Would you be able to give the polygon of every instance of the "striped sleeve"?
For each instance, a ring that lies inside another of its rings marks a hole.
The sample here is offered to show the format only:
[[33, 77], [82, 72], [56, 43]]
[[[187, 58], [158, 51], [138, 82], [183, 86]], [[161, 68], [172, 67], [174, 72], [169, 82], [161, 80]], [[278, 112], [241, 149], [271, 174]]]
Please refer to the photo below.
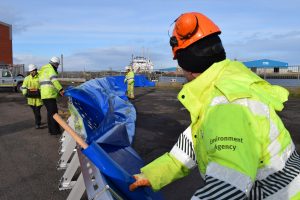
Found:
[[191, 199], [192, 200], [209, 200], [213, 199], [224, 200], [240, 200], [245, 199], [247, 198], [246, 194], [237, 188], [226, 182], [210, 176], [206, 176], [205, 179], [205, 186], [200, 189], [197, 190]]
[[265, 198], [274, 199], [292, 199], [292, 196], [299, 192], [300, 192], [299, 183], [300, 185], [300, 157], [295, 150], [293, 152], [286, 162], [283, 169], [272, 174], [263, 179], [255, 181], [255, 184], [250, 192], [249, 199], [267, 199]]
[[191, 128], [189, 127], [180, 135], [178, 141], [173, 147], [170, 153], [166, 153], [160, 157], [156, 159], [142, 168], [141, 167], [141, 172], [147, 177], [151, 184], [153, 190], [156, 191], [160, 189], [166, 185], [187, 175], [190, 173], [190, 169], [196, 166], [195, 153], [194, 154], [193, 144], [191, 138]]
[[179, 137], [177, 143], [175, 144], [170, 152], [170, 154], [183, 164], [188, 168], [191, 169], [195, 167], [197, 165], [196, 158], [193, 145], [191, 130], [191, 127], [188, 127]]

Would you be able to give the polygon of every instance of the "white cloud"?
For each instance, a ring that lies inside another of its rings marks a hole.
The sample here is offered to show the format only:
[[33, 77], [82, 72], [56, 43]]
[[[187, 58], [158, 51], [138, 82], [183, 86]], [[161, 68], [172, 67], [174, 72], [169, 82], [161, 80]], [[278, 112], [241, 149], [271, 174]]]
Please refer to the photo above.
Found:
[[236, 58], [240, 60], [251, 60], [267, 58], [268, 59], [279, 60], [287, 62], [291, 65], [299, 65], [300, 43], [300, 31], [295, 31], [285, 32], [281, 31], [281, 33], [276, 33], [276, 34], [268, 32], [258, 32], [251, 35], [247, 35], [243, 38], [239, 38], [239, 39], [230, 43], [223, 43], [227, 51], [228, 57], [232, 58]]
[[47, 64], [50, 58], [42, 57], [43, 56], [38, 56], [30, 54], [16, 54], [13, 59], [15, 64], [23, 64], [25, 65], [25, 69], [26, 71], [29, 64], [34, 64], [38, 66], [38, 68], [39, 68], [44, 65]]
[[[177, 66], [176, 61], [173, 61], [170, 49], [166, 49], [169, 51], [164, 51], [160, 52], [149, 49], [138, 49], [132, 46], [121, 46], [119, 47], [101, 48], [97, 48], [85, 50], [69, 55], [64, 55], [63, 59], [64, 69], [66, 71], [82, 71], [84, 70], [89, 71], [106, 70], [110, 69], [117, 70], [124, 70], [124, 67], [128, 65], [130, 62], [132, 55], [137, 56], [143, 56], [150, 58], [155, 65], [155, 69], [163, 68], [168, 67], [172, 67]], [[14, 57], [14, 64], [23, 63], [27, 66], [32, 63], [41, 66], [47, 64], [51, 56], [47, 57], [43, 56], [38, 56], [31, 54], [16, 54]]]
[[271, 1], [273, 3], [256, 0], [245, 2], [234, 0], [229, 2], [216, 0], [208, 1], [202, 1], [192, 0], [188, 1], [158, 0], [148, 1], [130, 0], [126, 1], [120, 0], [113, 1], [105, 0], [91, 0], [87, 3], [79, 0], [28, 1], [12, 0], [5, 2], [0, 2], [0, 20], [13, 24], [14, 60], [22, 63], [37, 62], [43, 65], [50, 57], [63, 53], [65, 57], [65, 69], [82, 69], [82, 65], [92, 69], [120, 68], [128, 64], [132, 54], [140, 55], [142, 48], [148, 49], [150, 56], [157, 68], [164, 67], [176, 67], [176, 62], [172, 61], [172, 56], [168, 41], [167, 32], [172, 21], [183, 12], [197, 11], [202, 12], [215, 21], [222, 30], [222, 40], [230, 58], [259, 59], [266, 57], [291, 63], [300, 64], [299, 53], [300, 49], [299, 42], [299, 16], [298, 12], [299, 2], [295, 0], [290, 0], [288, 4], [278, 0]]

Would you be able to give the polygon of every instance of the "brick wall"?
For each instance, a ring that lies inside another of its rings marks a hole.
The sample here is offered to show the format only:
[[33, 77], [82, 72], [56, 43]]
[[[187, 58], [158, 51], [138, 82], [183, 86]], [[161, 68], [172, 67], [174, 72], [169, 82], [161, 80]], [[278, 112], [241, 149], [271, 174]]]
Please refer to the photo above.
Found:
[[10, 25], [0, 22], [0, 64], [13, 64], [12, 51], [12, 34], [11, 25]]

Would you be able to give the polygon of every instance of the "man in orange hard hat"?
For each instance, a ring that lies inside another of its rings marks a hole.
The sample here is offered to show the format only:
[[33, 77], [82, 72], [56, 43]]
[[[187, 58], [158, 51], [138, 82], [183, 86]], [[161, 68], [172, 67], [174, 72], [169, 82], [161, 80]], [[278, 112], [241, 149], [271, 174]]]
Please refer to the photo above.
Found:
[[142, 168], [141, 173], [134, 176], [136, 181], [128, 187], [132, 190], [142, 186], [151, 186], [153, 190], [158, 190], [170, 183], [189, 174], [190, 170], [197, 166], [205, 182], [204, 186], [196, 191], [190, 199], [274, 199], [278, 200], [295, 199], [300, 199], [300, 159], [289, 133], [276, 113], [284, 108], [283, 103], [288, 99], [288, 91], [281, 87], [271, 85], [252, 72], [240, 62], [228, 60], [218, 34], [222, 32], [210, 19], [200, 13], [193, 12], [182, 14], [175, 22], [175, 26], [170, 42], [174, 56], [188, 81], [178, 95], [179, 100], [191, 114], [191, 124], [179, 137], [178, 141], [171, 150]]

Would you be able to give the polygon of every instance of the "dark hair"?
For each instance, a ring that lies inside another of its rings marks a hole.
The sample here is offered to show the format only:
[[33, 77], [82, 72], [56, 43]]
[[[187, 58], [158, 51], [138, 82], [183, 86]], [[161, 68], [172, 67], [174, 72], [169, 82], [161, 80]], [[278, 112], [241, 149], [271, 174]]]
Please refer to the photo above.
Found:
[[213, 63], [221, 61], [225, 59], [226, 59], [226, 54], [222, 44], [221, 40], [218, 35], [219, 34], [213, 34], [208, 36], [197, 41], [186, 48], [185, 49], [181, 49], [177, 51], [176, 56], [178, 63], [180, 67], [187, 71], [193, 72], [197, 72], [201, 73], [203, 72], [210, 67]]

